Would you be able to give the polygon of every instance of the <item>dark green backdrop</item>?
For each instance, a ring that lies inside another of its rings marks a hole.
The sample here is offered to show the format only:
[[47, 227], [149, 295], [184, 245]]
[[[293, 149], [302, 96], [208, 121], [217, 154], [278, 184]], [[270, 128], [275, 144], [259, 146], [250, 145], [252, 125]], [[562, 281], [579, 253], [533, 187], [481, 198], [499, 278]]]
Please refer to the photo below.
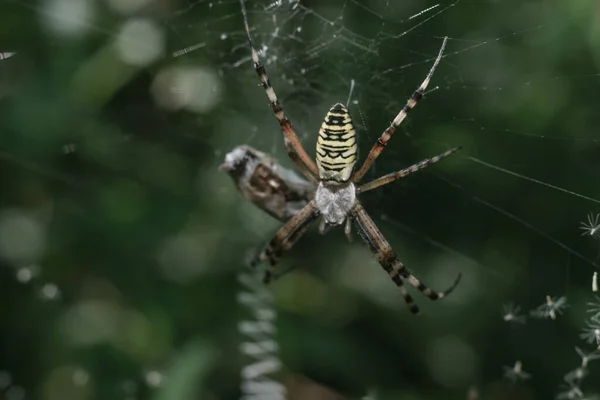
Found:
[[[412, 318], [393, 284], [360, 241], [347, 244], [340, 229], [323, 236], [312, 230], [281, 263], [297, 269], [272, 285], [278, 313], [278, 343], [285, 368], [277, 377], [288, 383], [303, 376], [348, 398], [361, 398], [369, 388], [388, 399], [465, 399], [469, 388], [477, 388], [482, 399], [549, 399], [560, 393], [564, 375], [581, 364], [574, 346], [594, 350], [578, 337], [590, 314], [591, 281], [600, 242], [578, 229], [587, 214], [600, 211], [599, 167], [600, 5], [593, 1], [458, 1], [454, 3], [302, 0], [297, 4], [248, 3], [250, 23], [276, 90], [311, 155], [322, 118], [331, 103], [346, 100], [352, 78], [356, 83], [350, 108], [358, 126], [363, 156], [427, 73], [444, 36], [451, 38], [428, 94], [400, 128], [368, 176], [373, 178], [460, 144], [465, 147], [459, 154], [407, 179], [362, 196], [363, 203], [404, 262], [428, 284], [442, 290], [462, 271], [464, 279], [453, 295], [435, 304], [415, 293], [423, 314]], [[0, 50], [17, 54], [0, 62], [0, 299], [0, 397], [38, 399], [232, 399], [240, 397], [240, 370], [248, 361], [239, 355], [237, 325], [246, 315], [235, 299], [240, 287], [235, 279], [246, 259], [268, 241], [280, 224], [244, 201], [229, 178], [217, 169], [229, 149], [244, 143], [271, 153], [288, 166], [278, 126], [250, 63], [238, 1], [153, 0], [130, 13], [120, 14], [109, 2], [88, 0], [0, 1]], [[523, 325], [503, 322], [502, 306], [513, 301], [526, 313], [544, 303], [546, 296], [567, 296], [569, 307], [555, 320], [529, 320]], [[519, 359], [532, 378], [516, 385], [503, 377], [503, 366], [512, 366]], [[584, 392], [600, 391], [598, 368], [591, 362]], [[301, 394], [298, 382], [290, 398], [330, 398]]]

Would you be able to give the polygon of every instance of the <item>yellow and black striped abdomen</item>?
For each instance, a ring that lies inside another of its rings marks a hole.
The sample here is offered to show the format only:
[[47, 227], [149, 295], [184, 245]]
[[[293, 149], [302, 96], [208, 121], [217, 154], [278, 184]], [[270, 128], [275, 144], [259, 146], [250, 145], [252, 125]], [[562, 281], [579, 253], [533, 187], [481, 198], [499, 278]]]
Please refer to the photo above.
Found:
[[323, 123], [319, 131], [316, 149], [316, 157], [320, 180], [340, 183], [347, 182], [351, 176], [357, 156], [357, 143], [356, 134], [351, 117], [346, 107], [343, 104], [339, 103], [331, 107], [326, 115]]

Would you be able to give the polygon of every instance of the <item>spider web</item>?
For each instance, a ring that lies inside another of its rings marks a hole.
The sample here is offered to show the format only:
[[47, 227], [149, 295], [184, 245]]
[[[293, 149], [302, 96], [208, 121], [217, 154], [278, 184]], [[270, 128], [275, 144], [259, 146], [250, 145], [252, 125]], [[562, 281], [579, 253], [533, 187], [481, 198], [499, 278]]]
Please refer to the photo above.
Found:
[[[598, 117], [578, 107], [582, 122], [576, 128], [568, 122], [567, 101], [570, 91], [585, 95], [587, 87], [597, 85], [599, 76], [593, 62], [578, 64], [579, 71], [541, 59], [560, 33], [566, 36], [564, 47], [580, 36], [576, 25], [583, 17], [581, 9], [565, 7], [566, 15], [550, 17], [534, 7], [524, 7], [508, 26], [500, 24], [514, 12], [513, 5], [463, 2], [396, 4], [388, 1], [360, 2], [347, 0], [323, 4], [298, 1], [248, 2], [249, 20], [254, 40], [280, 99], [309, 151], [325, 111], [335, 102], [346, 101], [352, 88], [350, 109], [360, 130], [360, 149], [365, 153], [425, 76], [446, 34], [450, 40], [441, 65], [436, 72], [425, 97], [401, 128], [369, 174], [371, 178], [400, 168], [458, 144], [465, 146], [461, 154], [417, 177], [398, 182], [368, 196], [366, 202], [379, 205], [385, 212], [370, 211], [392, 225], [403, 220], [421, 235], [447, 237], [448, 230], [461, 230], [451, 248], [461, 249], [461, 241], [474, 243], [483, 239], [481, 230], [491, 232], [498, 223], [507, 231], [540, 242], [540, 248], [551, 248], [563, 257], [561, 280], [554, 284], [556, 290], [567, 290], [562, 279], [572, 271], [564, 268], [570, 258], [586, 276], [598, 268], [589, 244], [578, 238], [577, 227], [588, 211], [598, 209], [600, 198], [593, 185], [599, 160], [592, 156], [599, 143], [592, 127]], [[194, 33], [201, 27], [205, 36], [222, 41], [213, 54], [207, 42], [201, 42], [203, 57], [216, 56], [215, 68], [237, 95], [223, 100], [223, 134], [215, 135], [217, 157], [238, 143], [246, 143], [286, 159], [283, 145], [261, 91], [254, 88], [255, 79], [236, 2], [193, 2], [167, 23], [193, 50], [197, 45]], [[460, 228], [475, 210], [488, 223]], [[197, 16], [215, 16], [186, 26], [180, 19], [195, 20]], [[467, 25], [463, 21], [467, 12], [479, 17]], [[441, 192], [449, 205], [440, 205], [436, 200]], [[239, 115], [247, 129], [239, 131]], [[528, 291], [535, 282], [530, 281], [521, 288]], [[510, 62], [512, 54], [518, 58], [519, 65]], [[489, 252], [501, 251], [492, 245]]]
[[[585, 7], [565, 6], [561, 11], [540, 1], [515, 8], [515, 3], [453, 1], [445, 3], [372, 1], [367, 3], [348, 0], [326, 3], [305, 1], [248, 2], [249, 22], [255, 44], [288, 115], [310, 153], [325, 111], [334, 103], [350, 99], [350, 110], [359, 129], [359, 146], [364, 155], [425, 76], [445, 36], [449, 37], [448, 47], [423, 100], [398, 131], [367, 177], [375, 178], [457, 145], [465, 146], [460, 154], [417, 175], [363, 196], [366, 206], [403, 260], [420, 271], [432, 265], [425, 279], [437, 288], [448, 283], [458, 269], [466, 275], [462, 298], [451, 300], [463, 304], [478, 299], [495, 309], [501, 303], [515, 300], [531, 310], [548, 295], [560, 294], [582, 299], [594, 272], [599, 269], [597, 244], [579, 234], [578, 226], [588, 212], [599, 210], [600, 193], [597, 187], [600, 143], [595, 128], [598, 121], [592, 94], [599, 83], [598, 60], [590, 58], [590, 47], [576, 45], [586, 34], [577, 27], [586, 20]], [[261, 89], [257, 89], [239, 13], [235, 4], [199, 1], [185, 9], [187, 17], [209, 11], [220, 14], [205, 25], [227, 50], [220, 52], [215, 66], [236, 95], [224, 100], [223, 125], [215, 136], [216, 156], [242, 142], [285, 158], [283, 143]], [[366, 293], [373, 299], [392, 307], [400, 307], [393, 287], [383, 291], [385, 276], [374, 282], [364, 278], [365, 260], [353, 249], [347, 256], [319, 255], [334, 265], [334, 279]], [[174, 20], [172, 28], [188, 41], [195, 37]], [[462, 378], [451, 374], [439, 379], [450, 386]], [[572, 60], [559, 59], [556, 51], [574, 51]], [[598, 43], [597, 36], [589, 35], [586, 43]], [[514, 353], [528, 352], [517, 344]]]
[[[446, 51], [425, 96], [398, 131], [366, 178], [374, 178], [461, 144], [465, 148], [458, 154], [416, 175], [362, 196], [364, 205], [400, 256], [425, 281], [438, 289], [451, 282], [458, 270], [465, 275], [460, 290], [446, 301], [457, 306], [450, 314], [457, 325], [470, 325], [470, 312], [497, 311], [503, 302], [515, 301], [532, 310], [548, 295], [582, 299], [593, 272], [599, 270], [597, 243], [580, 235], [579, 222], [600, 209], [598, 119], [595, 100], [600, 78], [597, 55], [593, 50], [600, 40], [592, 18], [594, 2], [554, 4], [546, 2], [413, 2], [339, 0], [329, 2], [302, 0], [296, 1], [247, 1], [248, 15], [253, 38], [276, 91], [308, 151], [312, 155], [316, 133], [326, 111], [333, 103], [348, 101], [359, 132], [359, 147], [363, 156], [426, 75], [445, 35], [450, 37]], [[163, 106], [172, 143], [158, 137], [142, 137], [167, 148], [167, 152], [201, 164], [196, 183], [202, 207], [218, 214], [226, 205], [236, 210], [234, 221], [244, 221], [241, 228], [222, 216], [212, 221], [209, 234], [190, 235], [185, 243], [203, 243], [193, 265], [217, 265], [226, 246], [216, 244], [227, 234], [233, 244], [251, 249], [259, 237], [264, 242], [277, 226], [247, 205], [234, 203], [236, 195], [229, 182], [214, 173], [224, 154], [236, 145], [247, 144], [270, 153], [288, 166], [280, 132], [252, 68], [238, 1], [173, 1], [132, 15], [151, 17], [165, 41], [161, 56], [142, 63], [151, 76], [141, 82], [133, 79], [118, 90], [150, 92], [153, 101]], [[325, 239], [306, 237], [303, 249], [320, 246], [314, 257], [299, 257], [302, 267], [319, 276], [315, 265], [333, 275], [325, 279], [361, 292], [376, 303], [399, 311], [403, 308], [396, 291], [365, 249], [356, 244], [349, 249], [331, 233]], [[198, 104], [182, 108], [177, 91], [190, 95], [182, 85], [167, 80], [174, 90], [147, 90], [172, 69], [200, 70], [213, 86], [205, 86]], [[23, 40], [15, 37], [0, 50], [17, 53], [0, 68], [0, 100], [19, 93], [15, 82], [27, 74], [11, 66], [37, 47], [20, 49]], [[79, 184], [62, 168], [48, 168], [19, 153], [5, 141], [1, 160], [72, 185]], [[109, 26], [77, 13], [72, 19], [85, 25], [92, 43], [120, 35], [120, 26], [130, 15]], [[461, 389], [473, 375], [454, 375], [431, 361], [430, 369], [441, 385]], [[542, 350], [526, 349], [532, 338], [511, 345], [511, 356], [525, 358], [526, 369], [536, 375], [530, 364]], [[448, 358], [471, 355], [463, 341], [439, 340], [433, 348], [457, 348], [457, 354], [444, 353]], [[8, 2], [42, 19], [52, 11], [22, 2]], [[564, 339], [560, 334], [531, 328], [529, 336], [544, 335], [548, 347]], [[162, 272], [169, 279], [180, 282], [202, 273], [187, 270]], [[173, 234], [174, 239], [160, 257], [168, 258], [180, 252], [180, 236]], [[64, 150], [80, 145], [77, 135], [60, 138], [57, 148]], [[479, 358], [510, 365], [514, 362], [478, 349]], [[124, 140], [146, 134], [136, 122], [122, 135]], [[535, 388], [552, 392], [558, 379], [551, 375]], [[65, 38], [51, 44], [57, 52], [70, 46]], [[424, 304], [426, 313], [440, 319], [441, 311]], [[157, 186], [156, 181], [140, 179], [143, 185]], [[493, 335], [494, 346], [508, 345]], [[482, 324], [498, 316], [482, 317]], [[160, 189], [177, 190], [166, 183]]]

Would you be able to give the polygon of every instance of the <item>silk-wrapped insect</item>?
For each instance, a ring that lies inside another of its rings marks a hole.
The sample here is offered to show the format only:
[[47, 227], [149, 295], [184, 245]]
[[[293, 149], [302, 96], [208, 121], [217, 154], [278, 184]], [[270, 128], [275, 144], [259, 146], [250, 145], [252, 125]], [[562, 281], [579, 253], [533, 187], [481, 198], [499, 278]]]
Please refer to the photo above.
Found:
[[241, 145], [226, 154], [225, 160], [220, 169], [228, 173], [245, 199], [251, 202], [261, 209], [282, 222], [286, 222], [308, 204], [310, 198], [314, 197], [315, 187], [293, 171], [282, 166], [271, 156], [246, 145]]

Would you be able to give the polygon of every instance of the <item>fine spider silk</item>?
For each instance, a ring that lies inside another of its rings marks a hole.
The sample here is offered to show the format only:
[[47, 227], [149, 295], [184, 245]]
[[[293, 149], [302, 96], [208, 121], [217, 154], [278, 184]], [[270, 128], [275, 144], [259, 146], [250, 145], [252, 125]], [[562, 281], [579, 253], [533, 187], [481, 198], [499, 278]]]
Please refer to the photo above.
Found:
[[247, 145], [236, 146], [231, 152], [226, 154], [224, 162], [219, 168], [229, 174], [243, 197], [282, 222], [286, 222], [308, 204], [315, 191], [314, 185], [308, 182], [294, 172], [280, 165], [276, 159]]
[[431, 158], [425, 159], [407, 168], [383, 176], [367, 183], [360, 184], [361, 180], [383, 150], [397, 128], [422, 97], [442, 56], [447, 40], [446, 36], [432, 67], [425, 79], [409, 99], [390, 125], [376, 141], [359, 170], [354, 170], [357, 159], [357, 147], [356, 132], [350, 115], [345, 105], [340, 103], [333, 105], [327, 113], [319, 131], [316, 148], [316, 162], [308, 155], [289, 120], [286, 116], [252, 41], [244, 0], [240, 0], [242, 14], [253, 63], [273, 111], [282, 129], [287, 154], [303, 174], [316, 188], [316, 192], [305, 206], [281, 227], [263, 251], [251, 261], [252, 266], [269, 259], [270, 265], [265, 272], [264, 283], [272, 280], [278, 258], [292, 247], [305, 233], [312, 222], [320, 218], [319, 232], [324, 233], [327, 227], [345, 224], [345, 235], [350, 238], [351, 222], [356, 222], [359, 233], [380, 264], [400, 290], [412, 314], [418, 313], [418, 308], [404, 285], [404, 280], [432, 300], [443, 298], [454, 290], [461, 278], [460, 273], [451, 287], [441, 292], [432, 290], [413, 275], [397, 257], [392, 248], [358, 200], [357, 195], [392, 182], [427, 167], [456, 152], [460, 147], [453, 148]]

